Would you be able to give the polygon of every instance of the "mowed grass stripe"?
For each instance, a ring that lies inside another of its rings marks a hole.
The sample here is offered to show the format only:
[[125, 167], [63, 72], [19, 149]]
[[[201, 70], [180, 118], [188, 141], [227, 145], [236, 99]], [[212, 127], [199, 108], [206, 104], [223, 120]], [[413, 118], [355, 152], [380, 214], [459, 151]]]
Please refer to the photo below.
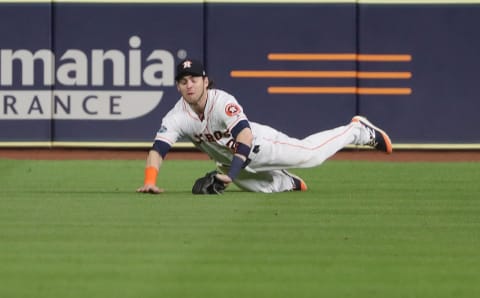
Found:
[[190, 191], [193, 180], [213, 168], [213, 163], [205, 161], [167, 161], [158, 178], [167, 193], [159, 196], [137, 194], [133, 191], [142, 183], [144, 161], [24, 161], [0, 160], [0, 265], [0, 297], [322, 297], [472, 297], [480, 295], [480, 219], [479, 186], [476, 180], [480, 169], [479, 163], [380, 163], [331, 161], [316, 169], [295, 170], [308, 182], [309, 192], [303, 193], [258, 194], [241, 192], [234, 187], [222, 196], [192, 196]]

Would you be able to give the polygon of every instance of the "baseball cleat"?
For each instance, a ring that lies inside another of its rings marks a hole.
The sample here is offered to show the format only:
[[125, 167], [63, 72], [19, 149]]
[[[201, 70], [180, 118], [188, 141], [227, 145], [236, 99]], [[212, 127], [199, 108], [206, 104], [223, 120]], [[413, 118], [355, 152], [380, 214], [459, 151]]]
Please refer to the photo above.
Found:
[[295, 186], [291, 189], [294, 191], [307, 191], [308, 189], [308, 188], [305, 182], [299, 177], [288, 172], [287, 172], [289, 176], [293, 179], [294, 185]]
[[387, 133], [374, 125], [364, 117], [360, 116], [356, 116], [352, 118], [352, 122], [358, 122], [364, 126], [367, 130], [370, 135], [370, 141], [365, 144], [373, 147], [378, 150], [391, 154], [393, 150], [391, 141]]

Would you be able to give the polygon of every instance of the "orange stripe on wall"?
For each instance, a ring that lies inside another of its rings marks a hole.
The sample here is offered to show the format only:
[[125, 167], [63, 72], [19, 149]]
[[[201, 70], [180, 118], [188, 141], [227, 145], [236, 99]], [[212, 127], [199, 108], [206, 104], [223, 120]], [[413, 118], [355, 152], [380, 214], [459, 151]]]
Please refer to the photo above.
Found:
[[374, 78], [387, 79], [409, 79], [413, 76], [411, 72], [357, 72], [357, 78], [366, 79], [371, 79], [369, 78], [376, 79]]
[[256, 70], [235, 70], [230, 73], [231, 77], [238, 78], [350, 78], [373, 79], [408, 79], [412, 77], [411, 72], [367, 72], [345, 71], [274, 71], [264, 70], [260, 71]]
[[357, 94], [370, 95], [380, 94], [383, 95], [409, 95], [413, 92], [411, 88], [365, 88], [359, 87], [361, 88], [357, 88]]
[[411, 55], [406, 54], [390, 55], [386, 55], [366, 54], [358, 54], [357, 57], [357, 61], [362, 61], [383, 62], [407, 62], [411, 61]]
[[273, 94], [351, 94], [374, 95], [408, 95], [412, 93], [411, 88], [377, 88], [337, 87], [268, 87], [268, 93]]
[[354, 61], [377, 62], [407, 62], [412, 60], [411, 55], [407, 54], [366, 54], [344, 53], [335, 54], [333, 53], [269, 53], [268, 56], [268, 60], [274, 60], [297, 61]]

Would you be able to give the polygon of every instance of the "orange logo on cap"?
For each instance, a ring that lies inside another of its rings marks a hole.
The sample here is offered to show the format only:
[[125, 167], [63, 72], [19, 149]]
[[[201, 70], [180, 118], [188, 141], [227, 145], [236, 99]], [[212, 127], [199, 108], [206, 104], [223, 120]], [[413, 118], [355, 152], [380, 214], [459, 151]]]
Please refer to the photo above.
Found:
[[230, 103], [225, 107], [225, 111], [228, 116], [233, 116], [239, 114], [241, 112], [241, 108], [236, 104], [234, 103]]

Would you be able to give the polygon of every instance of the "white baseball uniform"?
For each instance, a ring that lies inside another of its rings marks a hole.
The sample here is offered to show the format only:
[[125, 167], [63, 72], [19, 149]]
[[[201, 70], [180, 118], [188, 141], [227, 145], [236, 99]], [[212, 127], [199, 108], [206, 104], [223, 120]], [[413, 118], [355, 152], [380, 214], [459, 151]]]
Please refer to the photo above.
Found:
[[[258, 192], [279, 192], [292, 190], [294, 184], [291, 174], [284, 169], [313, 167], [319, 165], [348, 144], [366, 144], [369, 140], [369, 134], [359, 122], [353, 122], [343, 126], [313, 134], [301, 140], [287, 136], [271, 127], [253, 122], [249, 122], [254, 137], [249, 158], [248, 166], [243, 169], [233, 182], [242, 189]], [[204, 115], [202, 121], [198, 116], [181, 97], [177, 104], [163, 118], [161, 127], [157, 133], [155, 140], [166, 143], [171, 146], [181, 138], [189, 138], [197, 148], [209, 155], [217, 164], [222, 172], [227, 173], [233, 157], [233, 148], [235, 141], [231, 133], [233, 128], [241, 121], [248, 120], [242, 108], [234, 97], [226, 92], [218, 89], [209, 89]]]

